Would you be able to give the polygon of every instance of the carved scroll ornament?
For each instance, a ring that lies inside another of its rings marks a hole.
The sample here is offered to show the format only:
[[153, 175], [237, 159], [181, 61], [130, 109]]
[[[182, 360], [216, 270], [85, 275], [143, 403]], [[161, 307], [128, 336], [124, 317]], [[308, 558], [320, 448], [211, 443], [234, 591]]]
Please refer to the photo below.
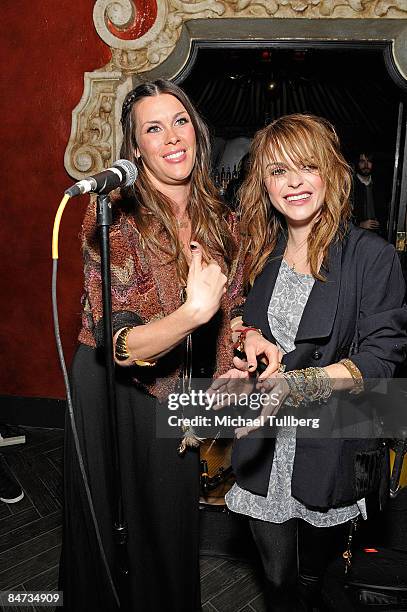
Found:
[[163, 62], [169, 55], [178, 41], [183, 23], [191, 19], [214, 18], [274, 17], [295, 18], [301, 17], [308, 18], [326, 17], [339, 18], [369, 18], [402, 16], [407, 14], [407, 0], [196, 0], [185, 1], [177, 0], [149, 0], [150, 4], [155, 4], [157, 8], [156, 20], [148, 32], [139, 38], [127, 39], [120, 39], [112, 34], [112, 24], [124, 32], [133, 25], [137, 11], [136, 3], [131, 0], [97, 0], [94, 9], [94, 21], [96, 29], [101, 38], [112, 48], [112, 60], [115, 68], [136, 73], [146, 71]]
[[94, 7], [93, 19], [98, 34], [111, 49], [112, 57], [108, 65], [101, 69], [85, 74], [85, 85], [82, 99], [73, 112], [71, 135], [65, 155], [65, 167], [72, 177], [81, 178], [110, 166], [118, 156], [120, 141], [119, 126], [120, 108], [125, 95], [132, 87], [132, 78], [135, 74], [147, 72], [160, 65], [173, 51], [181, 33], [182, 24], [192, 19], [251, 18], [385, 18], [405, 18], [407, 14], [407, 0], [96, 0]]

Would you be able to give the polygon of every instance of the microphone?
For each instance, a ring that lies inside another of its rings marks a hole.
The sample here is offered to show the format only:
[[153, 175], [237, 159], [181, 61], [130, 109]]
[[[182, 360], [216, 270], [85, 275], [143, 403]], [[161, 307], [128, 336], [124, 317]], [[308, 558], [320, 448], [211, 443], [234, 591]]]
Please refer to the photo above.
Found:
[[138, 176], [138, 171], [136, 166], [131, 162], [125, 159], [120, 159], [115, 162], [112, 167], [94, 175], [81, 180], [65, 191], [65, 194], [72, 197], [90, 192], [94, 192], [100, 194], [107, 194], [119, 187], [126, 187], [132, 185]]

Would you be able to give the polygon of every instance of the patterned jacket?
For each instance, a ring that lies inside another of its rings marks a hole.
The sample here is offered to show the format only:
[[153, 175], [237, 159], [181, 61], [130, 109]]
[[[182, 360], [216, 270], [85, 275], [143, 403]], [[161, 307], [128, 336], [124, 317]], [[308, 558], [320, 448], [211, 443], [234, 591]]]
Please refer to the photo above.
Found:
[[[163, 317], [176, 310], [182, 303], [181, 292], [182, 288], [177, 278], [175, 263], [169, 261], [164, 251], [154, 252], [146, 247], [135, 223], [133, 215], [115, 202], [116, 218], [110, 230], [111, 275], [112, 297], [113, 333], [125, 326], [145, 324]], [[103, 345], [102, 301], [99, 245], [96, 221], [95, 202], [91, 202], [85, 215], [82, 230], [85, 281], [82, 302], [82, 326], [78, 341], [89, 346], [99, 347]], [[218, 312], [207, 326], [214, 338], [212, 343], [208, 337], [208, 350], [212, 345], [215, 376], [231, 368], [233, 353], [230, 329], [230, 318], [234, 316], [237, 308], [242, 301], [242, 267], [235, 259], [229, 272], [227, 289]], [[183, 342], [160, 359], [154, 368], [133, 366], [134, 382], [159, 399], [163, 399], [174, 389], [181, 372], [184, 355], [184, 347]], [[154, 235], [165, 248], [169, 243], [168, 234], [158, 220], [151, 216], [151, 222], [154, 226]], [[237, 243], [238, 225], [232, 214], [228, 222]], [[214, 258], [226, 274], [226, 267], [223, 260], [215, 254]]]

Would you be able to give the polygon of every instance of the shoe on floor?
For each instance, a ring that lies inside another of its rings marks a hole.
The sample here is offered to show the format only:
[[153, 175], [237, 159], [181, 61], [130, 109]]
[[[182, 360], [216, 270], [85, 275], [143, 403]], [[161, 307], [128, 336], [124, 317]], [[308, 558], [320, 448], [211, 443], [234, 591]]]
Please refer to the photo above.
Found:
[[0, 455], [0, 501], [11, 504], [22, 500], [24, 496], [24, 492], [12, 473], [3, 455]]
[[26, 443], [26, 439], [25, 435], [20, 428], [4, 424], [0, 424], [0, 447], [22, 444]]

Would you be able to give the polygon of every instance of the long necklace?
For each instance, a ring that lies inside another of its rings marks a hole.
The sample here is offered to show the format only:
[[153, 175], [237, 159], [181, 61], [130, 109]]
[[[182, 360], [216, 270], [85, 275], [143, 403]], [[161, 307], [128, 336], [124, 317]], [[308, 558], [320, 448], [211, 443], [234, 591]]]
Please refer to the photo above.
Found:
[[183, 213], [185, 214], [180, 218], [175, 217], [177, 228], [178, 237], [180, 241], [185, 255], [190, 264], [190, 243], [191, 237], [190, 220], [187, 214]]

